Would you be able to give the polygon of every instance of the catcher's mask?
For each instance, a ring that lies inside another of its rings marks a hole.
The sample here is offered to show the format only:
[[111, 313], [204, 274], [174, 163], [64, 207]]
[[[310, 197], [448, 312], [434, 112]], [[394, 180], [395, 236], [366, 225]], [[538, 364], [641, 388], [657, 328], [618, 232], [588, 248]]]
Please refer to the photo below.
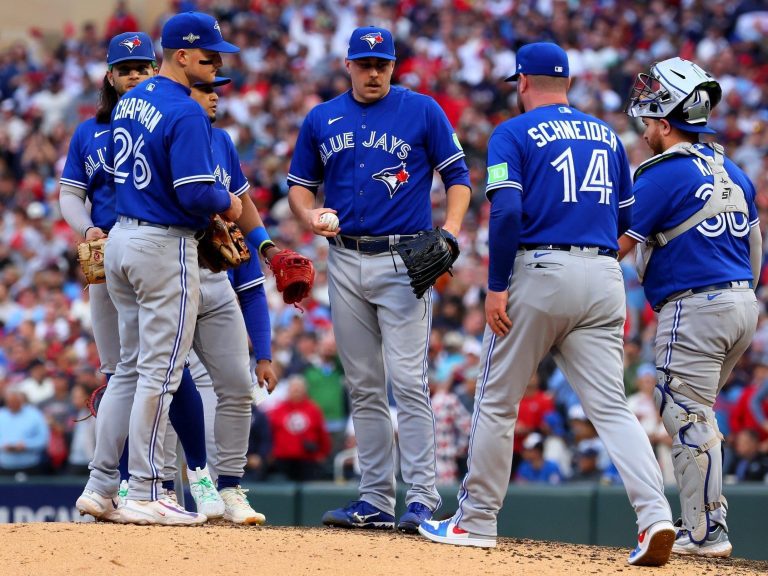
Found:
[[706, 125], [711, 111], [720, 101], [722, 94], [721, 88], [715, 78], [693, 62], [676, 57], [653, 64], [648, 74], [642, 73], [638, 75], [630, 94], [625, 112], [631, 117], [665, 118], [674, 126], [684, 131], [698, 133], [716, 133]]

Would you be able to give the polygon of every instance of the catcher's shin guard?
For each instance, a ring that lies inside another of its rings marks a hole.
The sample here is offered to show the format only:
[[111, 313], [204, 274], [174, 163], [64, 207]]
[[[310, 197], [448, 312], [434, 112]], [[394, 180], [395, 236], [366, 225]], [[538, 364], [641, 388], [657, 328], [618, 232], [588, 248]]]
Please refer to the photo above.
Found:
[[701, 543], [706, 539], [710, 526], [715, 522], [725, 527], [725, 511], [722, 507], [721, 495], [722, 489], [722, 453], [720, 447], [722, 437], [718, 430], [713, 410], [672, 390], [669, 385], [673, 378], [667, 377], [656, 386], [654, 398], [666, 429], [673, 439], [672, 451], [674, 470], [680, 494], [683, 528], [690, 533], [692, 542]]

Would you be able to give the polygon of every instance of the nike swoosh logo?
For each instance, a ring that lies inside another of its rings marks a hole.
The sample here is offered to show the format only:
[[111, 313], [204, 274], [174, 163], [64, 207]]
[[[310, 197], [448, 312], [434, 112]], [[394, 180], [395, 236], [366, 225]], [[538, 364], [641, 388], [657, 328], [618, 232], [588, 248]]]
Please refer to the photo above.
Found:
[[546, 255], [551, 254], [551, 252], [534, 252], [534, 258], [539, 258]]
[[354, 516], [358, 522], [366, 522], [368, 519], [377, 515], [377, 513], [375, 513], [367, 515], [362, 515], [358, 513], [355, 513]]
[[108, 133], [112, 130], [107, 129], [109, 130], [99, 131], [94, 133], [94, 138], [97, 138], [102, 135], [106, 133]]
[[716, 298], [721, 295], [721, 293], [717, 293], [715, 294], [711, 294], [707, 295], [707, 299], [710, 301], [714, 300]]
[[331, 125], [339, 120], [343, 118], [343, 116], [341, 116], [336, 118], [330, 119], [328, 121], [328, 125]]

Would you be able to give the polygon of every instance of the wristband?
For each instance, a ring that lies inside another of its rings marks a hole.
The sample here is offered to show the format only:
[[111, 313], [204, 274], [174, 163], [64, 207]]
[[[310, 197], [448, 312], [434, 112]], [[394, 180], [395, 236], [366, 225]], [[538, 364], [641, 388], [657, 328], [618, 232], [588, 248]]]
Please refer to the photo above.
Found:
[[263, 256], [266, 249], [267, 249], [271, 246], [275, 246], [271, 240], [265, 228], [262, 226], [254, 229], [246, 235], [247, 240], [254, 246], [258, 247], [258, 252]]

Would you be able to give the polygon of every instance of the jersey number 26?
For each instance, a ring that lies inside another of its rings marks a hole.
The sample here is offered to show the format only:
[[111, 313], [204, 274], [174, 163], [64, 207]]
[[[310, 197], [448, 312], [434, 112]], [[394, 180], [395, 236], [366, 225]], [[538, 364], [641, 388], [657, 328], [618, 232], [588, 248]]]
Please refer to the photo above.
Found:
[[142, 134], [134, 143], [130, 133], [125, 128], [117, 128], [113, 134], [113, 139], [116, 149], [114, 157], [114, 174], [115, 182], [119, 184], [125, 183], [130, 173], [119, 170], [123, 164], [130, 161], [131, 157], [133, 158], [132, 169], [134, 186], [139, 190], [148, 186], [151, 181], [152, 175], [146, 158], [142, 153], [145, 142]]

